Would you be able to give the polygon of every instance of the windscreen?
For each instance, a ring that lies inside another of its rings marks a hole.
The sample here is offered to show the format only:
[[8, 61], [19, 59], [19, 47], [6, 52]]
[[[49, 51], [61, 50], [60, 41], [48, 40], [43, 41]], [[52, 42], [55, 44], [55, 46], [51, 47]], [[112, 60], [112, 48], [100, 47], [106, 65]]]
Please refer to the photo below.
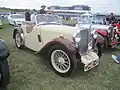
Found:
[[53, 23], [60, 24], [61, 22], [60, 18], [57, 17], [59, 16], [51, 15], [40, 15], [40, 14], [36, 16], [37, 24], [42, 23], [40, 22], [50, 23], [55, 22]]
[[98, 16], [92, 16], [94, 17], [90, 16], [80, 16], [82, 17], [78, 17], [78, 22], [84, 24], [103, 24], [104, 23], [102, 18], [96, 17]]
[[23, 15], [14, 15], [11, 17], [16, 18], [25, 18], [25, 16]]

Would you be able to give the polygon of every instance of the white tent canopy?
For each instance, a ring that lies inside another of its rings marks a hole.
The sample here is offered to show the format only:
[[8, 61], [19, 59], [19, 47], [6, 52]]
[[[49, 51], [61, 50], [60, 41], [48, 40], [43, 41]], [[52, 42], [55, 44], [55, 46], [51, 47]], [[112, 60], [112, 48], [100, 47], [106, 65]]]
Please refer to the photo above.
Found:
[[85, 13], [85, 14], [80, 15], [83, 16], [91, 16], [92, 18], [93, 15], [89, 13]]

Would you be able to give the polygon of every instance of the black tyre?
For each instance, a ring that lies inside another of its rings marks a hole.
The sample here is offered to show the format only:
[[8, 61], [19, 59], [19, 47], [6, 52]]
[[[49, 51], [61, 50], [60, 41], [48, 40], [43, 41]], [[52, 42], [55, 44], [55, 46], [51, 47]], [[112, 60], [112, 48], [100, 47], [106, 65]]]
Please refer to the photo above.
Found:
[[103, 45], [102, 45], [98, 43], [97, 45], [98, 49], [98, 53], [97, 53], [99, 57], [99, 59], [102, 55], [103, 51]]
[[24, 46], [23, 40], [19, 32], [17, 30], [15, 33], [15, 43], [17, 48], [22, 49]]
[[70, 53], [67, 49], [62, 46], [58, 45], [55, 45], [51, 47], [48, 54], [50, 59], [50, 63], [52, 67], [54, 72], [59, 75], [63, 77], [66, 77], [74, 74], [76, 70], [77, 66], [77, 61], [74, 53]]
[[94, 49], [94, 51], [99, 57], [99, 59], [102, 55], [103, 51], [103, 45], [99, 43], [97, 43]]
[[104, 47], [103, 48], [105, 49], [109, 47], [109, 43], [107, 38], [105, 36], [104, 38]]
[[9, 69], [8, 61], [6, 60], [5, 60], [1, 62], [0, 65], [0, 72], [1, 76], [0, 79], [0, 88], [5, 88], [9, 83], [10, 76]]

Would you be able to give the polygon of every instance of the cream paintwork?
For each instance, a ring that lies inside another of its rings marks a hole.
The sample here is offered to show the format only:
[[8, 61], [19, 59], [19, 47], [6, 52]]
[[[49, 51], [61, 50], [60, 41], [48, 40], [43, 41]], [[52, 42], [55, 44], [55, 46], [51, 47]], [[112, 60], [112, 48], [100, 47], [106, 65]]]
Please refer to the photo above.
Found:
[[38, 42], [37, 35], [40, 34], [39, 30], [36, 25], [35, 27], [34, 25], [32, 32], [31, 33], [27, 33], [26, 30], [27, 25], [23, 25], [21, 26], [23, 29], [25, 41], [25, 46], [32, 50], [37, 51], [39, 51], [43, 46], [42, 42]]
[[41, 28], [41, 34], [44, 45], [53, 39], [60, 36], [60, 35], [64, 35], [64, 38], [66, 38], [70, 40], [71, 42], [72, 40], [72, 35], [76, 32], [77, 28], [63, 25], [41, 25], [40, 30]]
[[[32, 50], [36, 51], [40, 51], [44, 45], [51, 41], [53, 39], [60, 36], [60, 35], [64, 35], [65, 37], [66, 38], [70, 40], [71, 42], [72, 40], [72, 35], [76, 32], [77, 28], [75, 27], [68, 26], [62, 25], [38, 25], [40, 26], [34, 25], [32, 32], [28, 33], [26, 31], [26, 27], [30, 25], [25, 24], [27, 25], [21, 25], [22, 30], [23, 29], [25, 40], [25, 46]], [[42, 36], [41, 37], [42, 42], [38, 42], [37, 34], [38, 35]]]

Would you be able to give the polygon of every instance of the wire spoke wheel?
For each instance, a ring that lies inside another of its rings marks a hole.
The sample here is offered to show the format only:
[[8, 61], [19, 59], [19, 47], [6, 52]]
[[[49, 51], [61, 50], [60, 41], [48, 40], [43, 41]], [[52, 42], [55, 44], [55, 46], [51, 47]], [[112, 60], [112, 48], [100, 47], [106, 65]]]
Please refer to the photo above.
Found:
[[21, 38], [19, 34], [20, 33], [17, 33], [15, 39], [16, 37], [16, 43], [19, 48], [21, 45]]
[[52, 52], [54, 53], [51, 54], [51, 61], [53, 66], [57, 71], [61, 73], [65, 73], [68, 72], [71, 66], [70, 59], [66, 53], [64, 51], [60, 50], [56, 50]]
[[15, 43], [17, 47], [17, 48], [22, 49], [24, 47], [23, 40], [19, 32], [16, 32], [15, 37]]

